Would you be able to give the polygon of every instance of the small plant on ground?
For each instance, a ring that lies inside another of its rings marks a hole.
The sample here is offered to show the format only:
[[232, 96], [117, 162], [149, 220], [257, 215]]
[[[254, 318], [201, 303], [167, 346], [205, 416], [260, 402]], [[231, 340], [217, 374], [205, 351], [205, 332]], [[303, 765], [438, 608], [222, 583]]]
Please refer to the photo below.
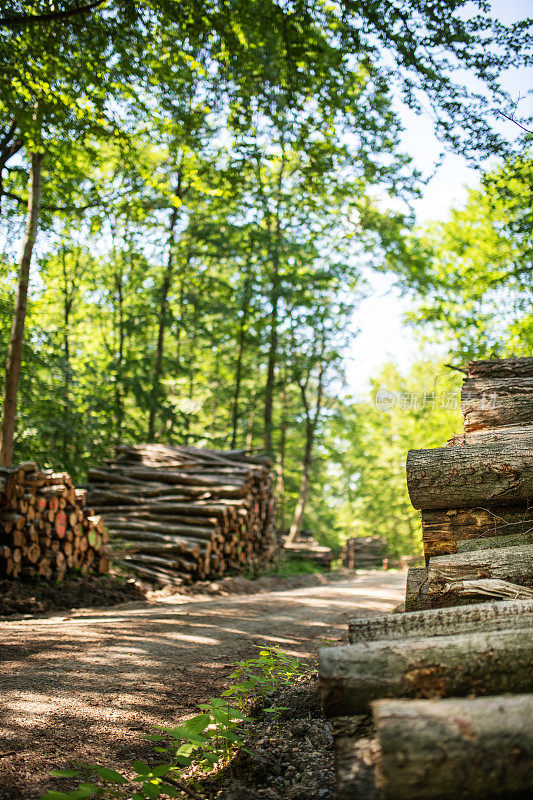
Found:
[[[177, 726], [156, 726], [157, 733], [144, 737], [156, 745], [155, 752], [165, 755], [165, 761], [152, 767], [141, 760], [133, 762], [125, 775], [106, 766], [77, 764], [75, 769], [55, 770], [50, 773], [57, 777], [71, 778], [85, 776], [88, 780], [70, 792], [50, 791], [41, 800], [83, 800], [100, 797], [110, 800], [155, 800], [159, 798], [188, 796], [197, 800], [203, 800], [191, 785], [195, 778], [212, 773], [227, 764], [238, 750], [245, 748], [244, 724], [251, 720], [243, 713], [250, 704], [285, 685], [292, 685], [304, 679], [312, 671], [309, 663], [288, 655], [278, 647], [261, 646], [258, 657], [237, 662], [235, 671], [230, 675], [231, 685], [222, 695], [198, 706], [201, 713]], [[274, 715], [285, 708], [273, 706], [263, 710]]]

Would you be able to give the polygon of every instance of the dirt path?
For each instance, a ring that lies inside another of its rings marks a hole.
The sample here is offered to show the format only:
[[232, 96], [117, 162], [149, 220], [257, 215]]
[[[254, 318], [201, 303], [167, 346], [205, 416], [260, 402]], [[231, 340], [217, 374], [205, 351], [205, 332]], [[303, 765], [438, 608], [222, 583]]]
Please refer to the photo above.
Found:
[[366, 572], [349, 581], [289, 591], [208, 599], [173, 598], [153, 604], [139, 603], [105, 610], [77, 611], [67, 615], [28, 620], [0, 622], [0, 799], [5, 800], [31, 800], [53, 786], [46, 777], [48, 770], [68, 765], [71, 761], [98, 762], [120, 768], [126, 760], [147, 755], [149, 747], [142, 737], [155, 724], [167, 724], [194, 710], [195, 704], [222, 692], [235, 660], [251, 657], [259, 644], [279, 645], [292, 654], [315, 654], [325, 638], [345, 639], [347, 620], [352, 616], [369, 615], [391, 610], [403, 598], [406, 573]]

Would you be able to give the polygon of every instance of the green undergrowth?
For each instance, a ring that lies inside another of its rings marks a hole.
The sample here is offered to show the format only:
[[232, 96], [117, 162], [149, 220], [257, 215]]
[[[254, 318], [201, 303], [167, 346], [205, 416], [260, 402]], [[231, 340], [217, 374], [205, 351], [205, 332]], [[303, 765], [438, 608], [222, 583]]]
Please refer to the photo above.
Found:
[[[258, 657], [237, 662], [230, 677], [231, 685], [223, 694], [197, 706], [199, 713], [176, 726], [156, 726], [153, 734], [143, 737], [154, 743], [154, 750], [160, 757], [160, 762], [151, 765], [139, 760], [127, 765], [121, 773], [102, 764], [74, 764], [73, 768], [53, 770], [50, 774], [58, 778], [69, 779], [79, 778], [81, 782], [75, 789], [68, 791], [51, 790], [40, 800], [82, 800], [99, 797], [109, 800], [152, 800], [186, 796], [203, 800], [205, 796], [199, 794], [199, 781], [209, 775], [214, 776], [229, 764], [239, 750], [246, 751], [246, 726], [252, 719], [246, 714], [271, 693], [286, 685], [294, 685], [307, 679], [316, 667], [308, 660], [289, 656], [277, 647], [260, 646]], [[262, 712], [271, 715], [274, 721], [284, 707], [262, 705]]]

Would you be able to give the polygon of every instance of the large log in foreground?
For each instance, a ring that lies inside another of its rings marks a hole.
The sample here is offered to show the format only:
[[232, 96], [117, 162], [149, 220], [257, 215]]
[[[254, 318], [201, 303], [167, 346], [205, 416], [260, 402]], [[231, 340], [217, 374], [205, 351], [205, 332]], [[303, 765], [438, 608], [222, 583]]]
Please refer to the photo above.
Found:
[[262, 456], [251, 456], [242, 451], [224, 452], [166, 445], [118, 445], [115, 457], [103, 467], [90, 470], [90, 501], [102, 516], [112, 536], [113, 551], [124, 567], [153, 582], [174, 585], [222, 575], [228, 568], [235, 572], [271, 561], [276, 555], [275, 516], [276, 506], [269, 460]]
[[376, 782], [386, 800], [491, 800], [533, 796], [533, 694], [510, 695], [471, 699], [419, 700], [381, 700], [372, 705], [379, 745], [376, 772]]
[[495, 506], [523, 501], [533, 497], [533, 437], [527, 437], [511, 444], [502, 443], [471, 445], [456, 447], [409, 451], [407, 459], [407, 485], [412, 505], [417, 509], [471, 508], [478, 506]]
[[351, 644], [383, 640], [394, 641], [417, 638], [445, 636], [476, 632], [517, 629], [533, 627], [533, 600], [493, 602], [397, 614], [388, 614], [377, 617], [350, 620], [349, 626], [349, 640]]
[[320, 681], [323, 706], [327, 716], [367, 713], [373, 700], [388, 697], [419, 698], [437, 698], [453, 696], [465, 696], [473, 692], [484, 695], [506, 692], [533, 692], [533, 639], [530, 626], [524, 629], [483, 632], [389, 642], [381, 641], [320, 649]]

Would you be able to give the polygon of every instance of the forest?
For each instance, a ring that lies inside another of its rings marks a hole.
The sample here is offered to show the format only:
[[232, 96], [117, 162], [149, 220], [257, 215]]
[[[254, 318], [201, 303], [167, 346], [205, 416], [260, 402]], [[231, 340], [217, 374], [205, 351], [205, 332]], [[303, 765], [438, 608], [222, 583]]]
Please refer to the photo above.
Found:
[[[32, 460], [43, 466], [70, 472], [78, 483], [120, 443], [151, 442], [267, 452], [275, 463], [279, 527], [296, 532], [308, 527], [321, 543], [338, 547], [349, 535], [385, 535], [392, 554], [420, 551], [419, 522], [405, 489], [405, 454], [409, 448], [437, 446], [460, 430], [459, 386], [468, 359], [533, 354], [532, 276], [533, 184], [530, 123], [499, 78], [508, 70], [532, 65], [530, 21], [502, 24], [486, 2], [315, 0], [134, 0], [30, 2], [1, 3], [0, 32], [0, 353], [3, 395], [0, 464]], [[394, 362], [376, 364], [366, 397], [356, 397], [345, 372], [359, 330], [358, 310], [372, 288], [368, 275], [387, 275], [410, 305], [404, 329], [417, 332], [419, 357], [407, 367]], [[427, 183], [406, 143], [402, 109], [430, 117], [443, 151], [461, 153], [471, 166], [484, 165], [466, 199], [441, 219], [419, 223], [414, 208]]]

